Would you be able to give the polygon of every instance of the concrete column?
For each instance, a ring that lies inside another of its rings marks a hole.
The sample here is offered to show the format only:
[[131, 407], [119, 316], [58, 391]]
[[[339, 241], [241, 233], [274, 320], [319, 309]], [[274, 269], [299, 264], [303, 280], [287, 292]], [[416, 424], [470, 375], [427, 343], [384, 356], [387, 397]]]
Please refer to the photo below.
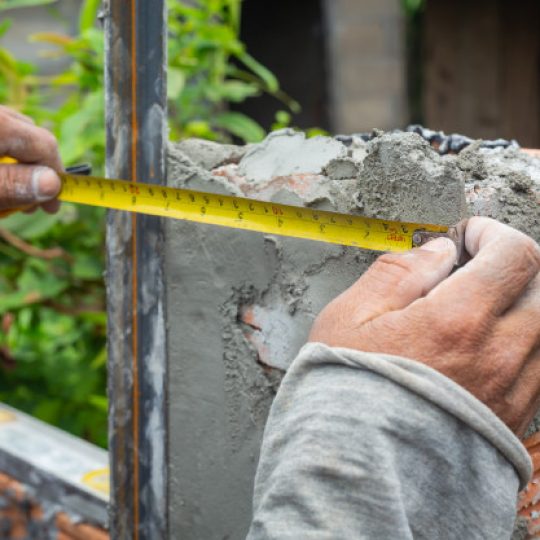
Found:
[[402, 126], [407, 122], [406, 87], [406, 63], [405, 22], [400, 0], [325, 0], [327, 26], [329, 77], [332, 127], [334, 132], [351, 133], [379, 128], [387, 130]]
[[[377, 255], [358, 249], [169, 220], [166, 225], [165, 262], [168, 337], [169, 457], [170, 539], [243, 540], [250, 524], [252, 487], [266, 416], [282, 376], [307, 337], [313, 318], [328, 301], [354, 282]], [[515, 150], [480, 150], [474, 147], [458, 156], [441, 157], [415, 134], [387, 134], [367, 143], [353, 137], [344, 144], [328, 137], [304, 140], [303, 135], [284, 131], [251, 148], [224, 146], [193, 140], [169, 148], [168, 184], [203, 191], [241, 195], [259, 199], [404, 221], [452, 224], [469, 213], [495, 216], [540, 239], [537, 199], [540, 195], [540, 162]]]

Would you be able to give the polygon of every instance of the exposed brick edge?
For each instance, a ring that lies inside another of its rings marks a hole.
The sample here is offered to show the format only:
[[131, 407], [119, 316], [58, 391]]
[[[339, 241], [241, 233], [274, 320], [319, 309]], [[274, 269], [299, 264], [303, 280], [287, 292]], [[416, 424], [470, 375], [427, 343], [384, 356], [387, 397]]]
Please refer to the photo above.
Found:
[[537, 432], [528, 438], [523, 442], [532, 459], [533, 465], [533, 474], [531, 480], [523, 491], [518, 495], [518, 515], [526, 520], [528, 533], [528, 540], [540, 539], [540, 432]]
[[[0, 534], [8, 534], [12, 540], [29, 538], [28, 525], [32, 522], [41, 522], [43, 526], [47, 528], [42, 507], [39, 501], [35, 501], [27, 492], [28, 491], [23, 484], [4, 473], [0, 473], [0, 497], [3, 498], [3, 503], [0, 507]], [[109, 540], [109, 533], [103, 529], [87, 523], [74, 523], [66, 513], [58, 512], [53, 520], [49, 538], [60, 540]]]

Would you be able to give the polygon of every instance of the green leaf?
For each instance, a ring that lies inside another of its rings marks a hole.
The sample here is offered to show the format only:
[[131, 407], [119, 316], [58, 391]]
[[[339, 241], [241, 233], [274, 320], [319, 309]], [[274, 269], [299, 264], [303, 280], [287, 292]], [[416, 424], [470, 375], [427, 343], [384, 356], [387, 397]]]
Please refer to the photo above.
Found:
[[83, 5], [82, 3], [79, 19], [79, 31], [82, 33], [91, 28], [96, 24], [97, 16], [102, 0], [84, 0]]
[[85, 253], [76, 255], [74, 263], [72, 267], [73, 276], [78, 279], [90, 280], [101, 279], [103, 272], [103, 268], [100, 260], [96, 259], [93, 254], [83, 254]]
[[17, 280], [19, 291], [27, 294], [27, 302], [29, 303], [32, 298], [33, 302], [48, 298], [53, 298], [68, 287], [67, 283], [53, 274], [45, 271], [37, 271], [28, 264]]
[[106, 396], [96, 395], [95, 394], [90, 396], [88, 400], [91, 405], [103, 412], [106, 413], [108, 412], [108, 400]]
[[259, 88], [254, 84], [245, 83], [240, 81], [227, 81], [220, 85], [222, 98], [232, 102], [242, 102], [247, 98], [256, 96], [261, 93]]
[[5, 10], [21, 8], [33, 7], [55, 3], [58, 0], [4, 0], [0, 5], [0, 11], [5, 11]]
[[61, 212], [53, 215], [48, 214], [41, 210], [39, 210], [32, 214], [16, 213], [0, 221], [0, 227], [8, 230], [19, 237], [26, 240], [35, 240], [47, 234], [60, 220], [62, 216]]
[[313, 138], [319, 136], [330, 136], [329, 132], [321, 128], [315, 127], [311, 128], [309, 128], [305, 130], [307, 139], [308, 138]]
[[104, 114], [104, 98], [102, 90], [98, 90], [85, 96], [78, 110], [63, 122], [59, 139], [61, 153], [65, 162], [71, 164], [85, 156], [85, 153], [89, 147], [105, 145], [105, 136], [104, 132], [95, 130], [96, 125], [100, 126], [102, 118]]
[[62, 408], [62, 404], [61, 400], [56, 399], [52, 398], [52, 399], [42, 401], [35, 407], [33, 411], [33, 415], [44, 422], [53, 423], [57, 421], [60, 414], [59, 414]]
[[99, 353], [92, 361], [90, 365], [91, 369], [95, 370], [106, 366], [107, 356], [107, 351], [106, 347], [103, 347], [101, 351]]
[[0, 22], [0, 37], [1, 37], [9, 30], [12, 25], [12, 21], [10, 19], [6, 19]]
[[238, 59], [247, 67], [252, 71], [259, 77], [264, 81], [267, 91], [272, 92], [277, 92], [279, 89], [279, 84], [277, 79], [273, 73], [247, 53], [245, 52], [238, 55]]
[[232, 112], [226, 112], [220, 114], [216, 117], [214, 122], [217, 127], [224, 129], [247, 142], [259, 142], [265, 138], [265, 131], [259, 124], [242, 113]]
[[60, 47], [65, 47], [69, 45], [75, 41], [72, 37], [64, 34], [60, 34], [55, 32], [39, 32], [41, 33], [36, 33], [29, 36], [29, 40], [31, 43], [36, 42], [41, 42], [46, 43]]
[[167, 73], [167, 91], [168, 99], [174, 100], [178, 99], [181, 93], [184, 88], [186, 79], [183, 70], [174, 67], [170, 67]]
[[20, 291], [1, 295], [0, 298], [0, 313], [5, 313], [13, 310], [18, 309], [33, 303], [40, 298], [36, 295], [30, 295], [24, 291]]

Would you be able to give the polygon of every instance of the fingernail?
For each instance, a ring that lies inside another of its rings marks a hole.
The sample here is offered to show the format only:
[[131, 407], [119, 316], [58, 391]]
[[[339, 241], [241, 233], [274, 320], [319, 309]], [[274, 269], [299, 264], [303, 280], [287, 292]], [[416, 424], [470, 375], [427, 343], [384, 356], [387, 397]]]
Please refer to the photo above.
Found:
[[55, 197], [60, 192], [60, 180], [57, 174], [51, 169], [44, 167], [39, 167], [35, 169], [32, 178], [32, 184], [34, 195], [37, 201], [40, 202], [49, 200]]
[[444, 237], [439, 237], [428, 242], [420, 247], [419, 249], [435, 252], [444, 252], [455, 251], [456, 248], [454, 242], [448, 238]]

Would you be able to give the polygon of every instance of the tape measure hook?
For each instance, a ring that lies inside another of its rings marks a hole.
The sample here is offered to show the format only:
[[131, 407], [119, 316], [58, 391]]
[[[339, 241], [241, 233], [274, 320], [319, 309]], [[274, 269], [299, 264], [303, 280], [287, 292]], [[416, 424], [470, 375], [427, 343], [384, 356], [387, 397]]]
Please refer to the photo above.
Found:
[[413, 232], [412, 241], [414, 247], [419, 247], [434, 239], [441, 237], [446, 237], [453, 241], [456, 246], [457, 256], [456, 265], [460, 266], [466, 263], [470, 258], [465, 249], [464, 240], [464, 235], [466, 224], [466, 220], [463, 220], [455, 225], [448, 228], [448, 232], [435, 232], [418, 229]]

